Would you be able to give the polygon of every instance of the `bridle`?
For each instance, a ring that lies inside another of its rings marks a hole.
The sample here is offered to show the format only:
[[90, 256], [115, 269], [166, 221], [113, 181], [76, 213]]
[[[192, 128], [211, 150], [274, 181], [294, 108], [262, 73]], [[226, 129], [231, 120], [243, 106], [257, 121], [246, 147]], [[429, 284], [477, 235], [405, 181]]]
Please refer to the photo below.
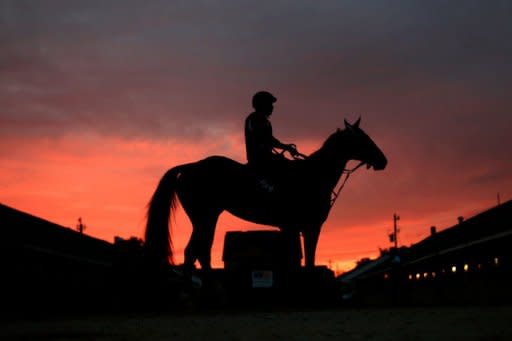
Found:
[[361, 161], [358, 165], [351, 169], [344, 169], [342, 173], [342, 177], [345, 173], [345, 177], [340, 186], [337, 190], [333, 189], [331, 193], [330, 203], [330, 207], [331, 209], [334, 205], [341, 191], [344, 187], [350, 175], [367, 162]]

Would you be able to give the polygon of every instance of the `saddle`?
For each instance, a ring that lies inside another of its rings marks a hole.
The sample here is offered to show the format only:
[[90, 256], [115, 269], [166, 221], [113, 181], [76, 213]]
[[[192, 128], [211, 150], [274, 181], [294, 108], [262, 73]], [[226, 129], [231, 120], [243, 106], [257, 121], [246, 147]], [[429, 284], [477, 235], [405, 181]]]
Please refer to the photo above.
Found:
[[297, 161], [288, 159], [279, 154], [273, 154], [273, 158], [269, 161], [258, 163], [248, 163], [247, 166], [250, 181], [254, 183], [258, 189], [265, 193], [273, 193], [282, 191], [292, 185], [296, 169], [295, 165]]

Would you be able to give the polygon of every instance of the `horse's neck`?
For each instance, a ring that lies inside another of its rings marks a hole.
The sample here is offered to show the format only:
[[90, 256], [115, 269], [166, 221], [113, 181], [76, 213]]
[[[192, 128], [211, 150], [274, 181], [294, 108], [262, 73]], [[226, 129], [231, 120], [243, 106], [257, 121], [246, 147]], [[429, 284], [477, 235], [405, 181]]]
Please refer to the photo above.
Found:
[[308, 160], [311, 160], [313, 172], [314, 171], [317, 184], [316, 183], [317, 188], [321, 188], [322, 190], [331, 192], [339, 181], [348, 162], [348, 158], [343, 156], [345, 153], [338, 151], [334, 151], [324, 146], [319, 150], [311, 155]]

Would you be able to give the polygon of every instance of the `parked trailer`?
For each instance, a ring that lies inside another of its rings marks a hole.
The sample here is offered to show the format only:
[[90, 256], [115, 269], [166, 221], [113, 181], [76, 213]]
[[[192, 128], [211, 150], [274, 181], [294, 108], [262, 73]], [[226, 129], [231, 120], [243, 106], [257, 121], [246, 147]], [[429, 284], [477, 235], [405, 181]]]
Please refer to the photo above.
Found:
[[224, 269], [217, 271], [217, 277], [222, 283], [228, 302], [235, 305], [304, 305], [302, 304], [325, 305], [337, 302], [337, 287], [334, 273], [325, 266], [319, 266], [309, 269], [301, 266], [302, 250], [300, 235], [273, 231], [264, 230], [262, 231], [239, 231], [226, 233], [223, 252]]

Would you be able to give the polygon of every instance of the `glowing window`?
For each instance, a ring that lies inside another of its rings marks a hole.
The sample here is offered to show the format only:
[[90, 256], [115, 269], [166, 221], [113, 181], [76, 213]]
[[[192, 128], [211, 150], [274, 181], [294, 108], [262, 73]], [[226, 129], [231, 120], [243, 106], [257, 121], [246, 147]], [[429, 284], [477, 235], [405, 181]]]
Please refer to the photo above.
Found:
[[411, 274], [409, 274], [408, 277], [409, 280], [412, 280], [413, 279], [413, 275]]
[[424, 278], [428, 278], [428, 274], [426, 271], [423, 275]]
[[499, 264], [499, 259], [500, 258], [496, 257], [494, 259], [494, 264], [497, 265]]
[[418, 272], [416, 275], [416, 279], [420, 279], [421, 276]]
[[466, 273], [469, 269], [469, 266], [470, 265], [466, 264], [464, 266], [464, 270]]
[[451, 271], [454, 273], [456, 273], [457, 269], [456, 266], [452, 266]]
[[389, 276], [386, 272], [384, 275], [384, 279], [386, 279], [386, 281], [389, 277]]
[[434, 279], [436, 277], [436, 273], [434, 272], [432, 272], [431, 275]]

